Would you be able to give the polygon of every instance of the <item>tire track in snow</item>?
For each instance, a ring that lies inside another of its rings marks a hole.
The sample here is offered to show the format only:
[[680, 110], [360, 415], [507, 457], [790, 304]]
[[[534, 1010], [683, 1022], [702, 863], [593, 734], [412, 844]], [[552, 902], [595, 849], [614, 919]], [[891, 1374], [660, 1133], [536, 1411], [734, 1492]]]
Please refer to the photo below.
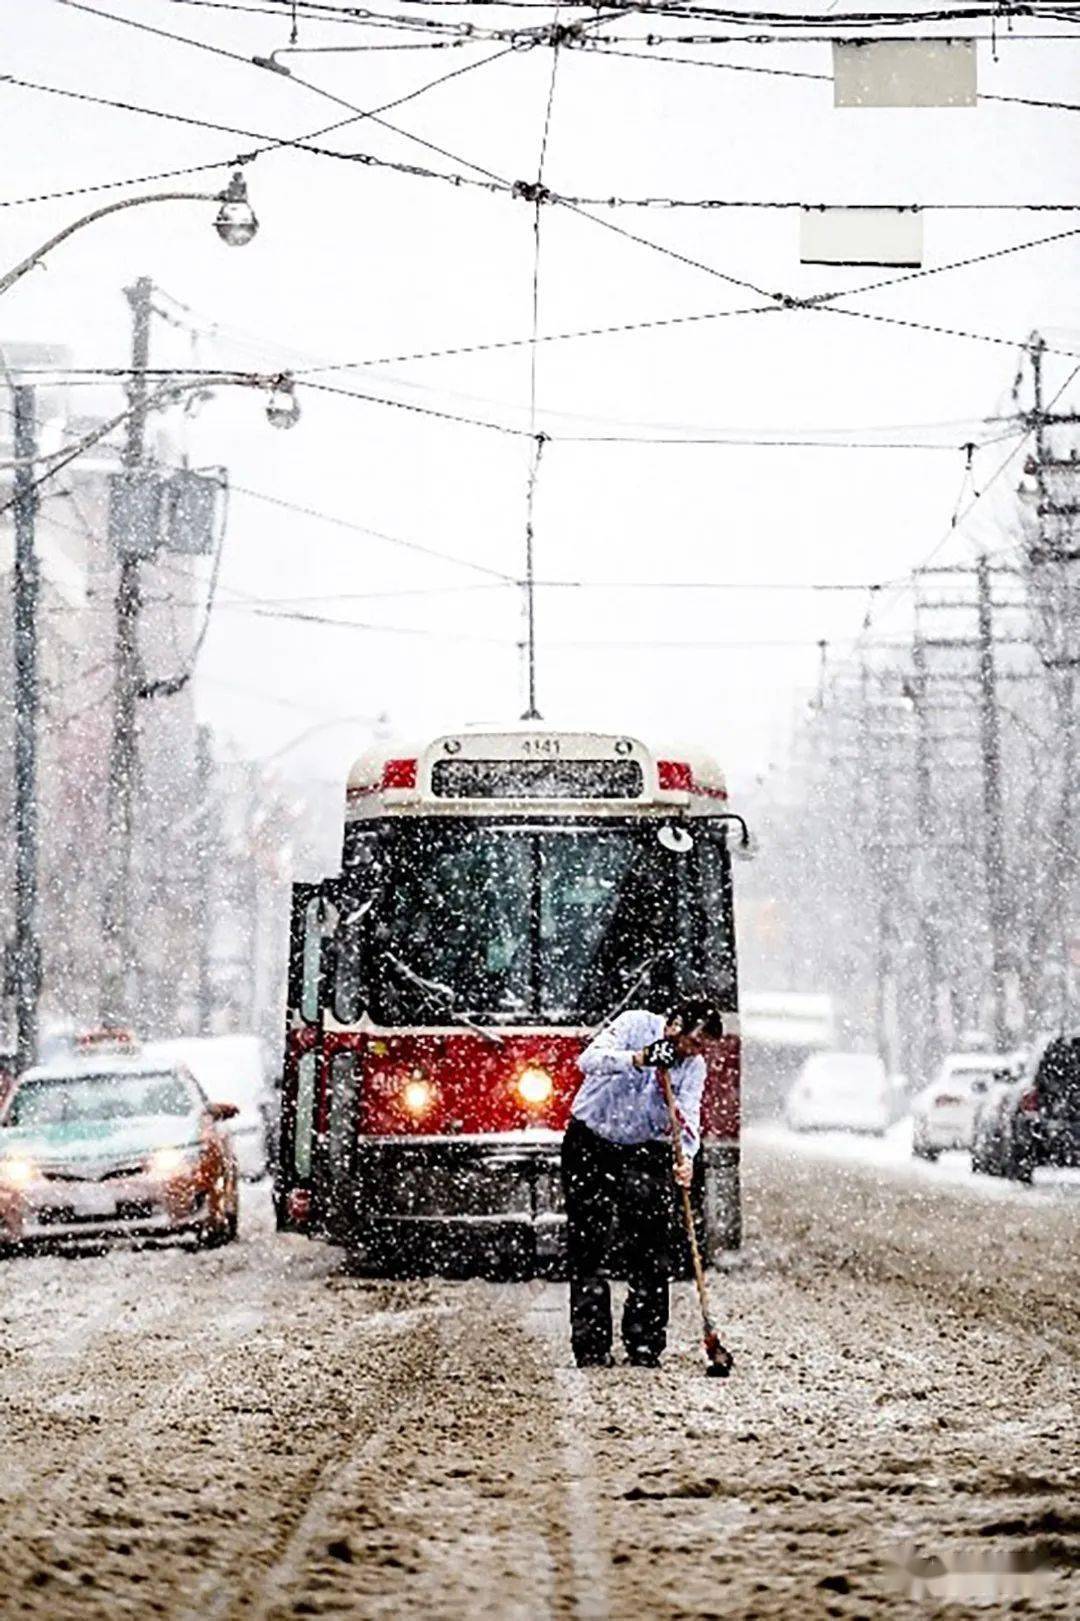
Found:
[[589, 1375], [560, 1361], [565, 1357], [566, 1329], [561, 1287], [550, 1285], [525, 1314], [524, 1323], [533, 1338], [542, 1342], [541, 1356], [555, 1385], [554, 1420], [558, 1492], [565, 1524], [566, 1549], [572, 1613], [586, 1621], [605, 1621], [612, 1614], [609, 1578], [610, 1552], [597, 1501], [595, 1460], [588, 1439], [595, 1425], [595, 1409], [589, 1390]]

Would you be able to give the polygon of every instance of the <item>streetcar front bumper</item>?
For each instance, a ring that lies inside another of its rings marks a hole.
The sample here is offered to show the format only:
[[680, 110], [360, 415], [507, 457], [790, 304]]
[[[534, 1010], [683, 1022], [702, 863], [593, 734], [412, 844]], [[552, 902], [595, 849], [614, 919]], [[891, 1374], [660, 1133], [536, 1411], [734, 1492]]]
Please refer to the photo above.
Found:
[[560, 1176], [561, 1133], [539, 1130], [496, 1135], [383, 1137], [360, 1142], [357, 1149], [347, 1243], [365, 1260], [382, 1270], [460, 1275], [557, 1275], [564, 1269], [565, 1227]]

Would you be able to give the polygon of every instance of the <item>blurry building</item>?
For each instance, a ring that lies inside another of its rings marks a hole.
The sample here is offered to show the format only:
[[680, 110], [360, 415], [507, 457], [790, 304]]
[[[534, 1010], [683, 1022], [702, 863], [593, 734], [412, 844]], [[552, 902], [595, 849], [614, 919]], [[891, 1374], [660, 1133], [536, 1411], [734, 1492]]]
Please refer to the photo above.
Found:
[[[192, 682], [173, 693], [138, 702], [128, 999], [141, 1033], [160, 1035], [264, 1027], [279, 1019], [285, 929], [279, 916], [288, 881], [289, 849], [276, 803], [260, 813], [257, 802], [263, 784], [214, 771], [212, 736], [196, 723]], [[42, 953], [41, 1028], [86, 1028], [100, 1017], [103, 963], [101, 924], [108, 859], [107, 812], [114, 683], [115, 601], [119, 563], [109, 539], [109, 477], [120, 469], [120, 431], [83, 452], [41, 486], [35, 536], [41, 579], [38, 631], [40, 698], [38, 741], [39, 853], [39, 922]], [[193, 645], [205, 610], [205, 587], [193, 556], [159, 554], [141, 565], [140, 655], [148, 680], [168, 680], [190, 670]], [[13, 512], [0, 512], [0, 935], [8, 943], [13, 934]], [[77, 443], [104, 420], [81, 414], [82, 392], [44, 381], [36, 368], [64, 368], [71, 358], [62, 348], [11, 342], [0, 345], [9, 381], [35, 384], [40, 455]], [[212, 938], [230, 930], [243, 943], [234, 954], [247, 973], [216, 984], [209, 965]], [[0, 462], [13, 460], [13, 416], [9, 402], [0, 411]], [[150, 439], [164, 468], [174, 460], [153, 418]], [[0, 507], [11, 499], [12, 471], [0, 471]], [[14, 1009], [3, 1003], [3, 1026], [10, 1027]]]

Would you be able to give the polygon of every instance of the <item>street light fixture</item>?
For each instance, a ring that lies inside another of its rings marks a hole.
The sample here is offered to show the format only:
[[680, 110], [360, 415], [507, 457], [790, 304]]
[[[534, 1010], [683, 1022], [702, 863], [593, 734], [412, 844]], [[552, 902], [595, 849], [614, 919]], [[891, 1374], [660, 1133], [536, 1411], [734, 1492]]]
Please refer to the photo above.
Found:
[[230, 246], [243, 246], [252, 240], [258, 229], [258, 221], [248, 199], [246, 184], [241, 171], [237, 170], [233, 174], [226, 189], [221, 194], [221, 208], [214, 222], [214, 226], [221, 240]]
[[271, 425], [284, 429], [293, 427], [300, 417], [300, 405], [296, 396], [294, 380], [290, 374], [284, 373], [274, 379], [266, 410], [267, 418]]
[[0, 296], [36, 266], [57, 246], [79, 230], [108, 215], [122, 210], [159, 202], [187, 201], [218, 202], [221, 206], [213, 224], [222, 240], [230, 246], [243, 246], [253, 238], [258, 228], [258, 222], [249, 202], [242, 173], [237, 169], [224, 191], [216, 193], [159, 193], [126, 198], [104, 205], [67, 226], [46, 241], [29, 256], [0, 277]]

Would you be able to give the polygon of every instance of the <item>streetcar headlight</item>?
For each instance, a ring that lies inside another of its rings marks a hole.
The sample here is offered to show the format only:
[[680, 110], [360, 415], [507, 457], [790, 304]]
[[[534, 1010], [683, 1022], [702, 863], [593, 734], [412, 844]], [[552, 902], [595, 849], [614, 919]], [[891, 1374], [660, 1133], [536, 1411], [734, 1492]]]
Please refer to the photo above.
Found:
[[0, 1160], [0, 1181], [9, 1188], [20, 1189], [25, 1187], [37, 1177], [37, 1168], [33, 1160], [24, 1155], [14, 1155]]
[[417, 1118], [427, 1113], [434, 1102], [435, 1095], [434, 1086], [421, 1076], [412, 1076], [403, 1086], [401, 1092], [401, 1102], [408, 1113]]
[[522, 1102], [529, 1106], [536, 1107], [541, 1106], [549, 1101], [553, 1092], [553, 1082], [551, 1076], [543, 1069], [536, 1067], [529, 1067], [521, 1072], [516, 1081], [516, 1089]]

